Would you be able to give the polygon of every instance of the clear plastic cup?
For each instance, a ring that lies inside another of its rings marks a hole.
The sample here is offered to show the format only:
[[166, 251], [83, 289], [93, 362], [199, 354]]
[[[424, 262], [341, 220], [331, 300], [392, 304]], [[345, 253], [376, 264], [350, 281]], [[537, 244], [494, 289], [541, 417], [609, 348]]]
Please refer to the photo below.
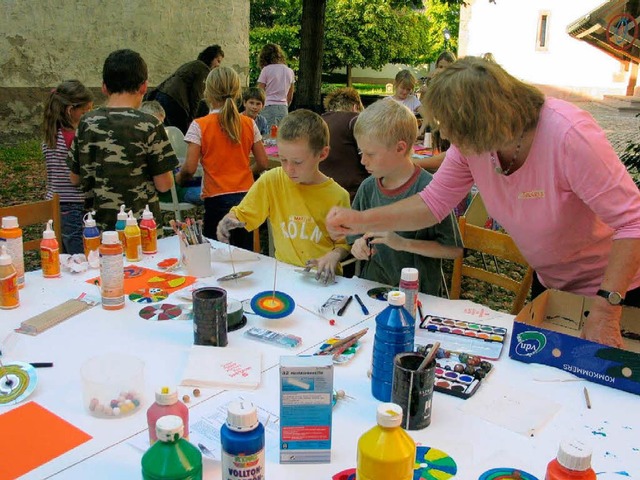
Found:
[[119, 418], [133, 414], [140, 410], [144, 403], [143, 399], [142, 390], [144, 383], [144, 362], [137, 357], [126, 354], [110, 353], [90, 358], [82, 365], [81, 372], [83, 391], [83, 400], [85, 408], [90, 415], [101, 418]]

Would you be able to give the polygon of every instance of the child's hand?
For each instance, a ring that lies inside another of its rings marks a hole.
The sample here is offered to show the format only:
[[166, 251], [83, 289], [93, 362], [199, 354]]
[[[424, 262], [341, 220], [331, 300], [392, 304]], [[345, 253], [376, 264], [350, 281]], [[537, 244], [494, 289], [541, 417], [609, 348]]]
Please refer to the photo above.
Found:
[[370, 244], [383, 244], [394, 250], [401, 251], [404, 249], [403, 244], [405, 239], [392, 231], [388, 231], [386, 232], [375, 232], [368, 234]]
[[315, 279], [325, 285], [332, 284], [335, 282], [335, 272], [340, 259], [340, 254], [334, 250], [317, 259], [312, 259], [307, 261], [305, 266], [308, 268], [316, 267], [317, 271]]
[[244, 222], [240, 222], [237, 218], [233, 213], [228, 213], [219, 223], [216, 230], [216, 233], [218, 241], [226, 243], [229, 243], [230, 233], [232, 229], [240, 228], [244, 228], [245, 224]]
[[356, 259], [361, 260], [370, 260], [373, 253], [373, 248], [370, 247], [369, 234], [366, 234], [356, 240], [352, 246], [351, 253]]

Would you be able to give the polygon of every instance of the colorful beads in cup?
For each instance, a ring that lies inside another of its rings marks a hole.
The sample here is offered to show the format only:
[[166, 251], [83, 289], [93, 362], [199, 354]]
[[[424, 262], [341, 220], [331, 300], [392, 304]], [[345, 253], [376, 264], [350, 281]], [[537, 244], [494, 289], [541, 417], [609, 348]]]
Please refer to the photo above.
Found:
[[127, 392], [121, 392], [117, 397], [112, 399], [108, 402], [102, 403], [99, 399], [94, 397], [90, 400], [88, 408], [92, 415], [99, 417], [109, 418], [114, 417], [121, 417], [129, 415], [137, 411], [141, 404], [141, 398], [135, 391], [131, 391]]

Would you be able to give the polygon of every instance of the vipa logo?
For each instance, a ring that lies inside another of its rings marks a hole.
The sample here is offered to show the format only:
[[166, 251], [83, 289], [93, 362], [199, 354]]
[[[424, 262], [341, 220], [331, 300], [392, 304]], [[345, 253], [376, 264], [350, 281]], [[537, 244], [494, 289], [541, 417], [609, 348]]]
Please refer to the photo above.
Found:
[[537, 331], [526, 331], [517, 335], [517, 340], [518, 342], [515, 350], [518, 355], [531, 357], [541, 351], [545, 346], [547, 341], [545, 335]]

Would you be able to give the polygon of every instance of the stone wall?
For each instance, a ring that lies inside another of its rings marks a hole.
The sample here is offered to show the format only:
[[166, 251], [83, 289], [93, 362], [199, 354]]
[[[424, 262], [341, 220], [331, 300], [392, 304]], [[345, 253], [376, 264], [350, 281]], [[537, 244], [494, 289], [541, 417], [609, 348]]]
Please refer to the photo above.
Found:
[[41, 119], [44, 99], [49, 91], [62, 80], [76, 78], [95, 91], [98, 103], [104, 98], [99, 94], [101, 83], [101, 71], [104, 60], [111, 51], [122, 48], [130, 48], [141, 53], [148, 65], [150, 85], [156, 85], [183, 63], [195, 59], [200, 51], [210, 44], [220, 44], [225, 52], [224, 65], [234, 67], [246, 84], [249, 70], [249, 0], [188, 0], [147, 0], [0, 0], [0, 139], [37, 134]]

